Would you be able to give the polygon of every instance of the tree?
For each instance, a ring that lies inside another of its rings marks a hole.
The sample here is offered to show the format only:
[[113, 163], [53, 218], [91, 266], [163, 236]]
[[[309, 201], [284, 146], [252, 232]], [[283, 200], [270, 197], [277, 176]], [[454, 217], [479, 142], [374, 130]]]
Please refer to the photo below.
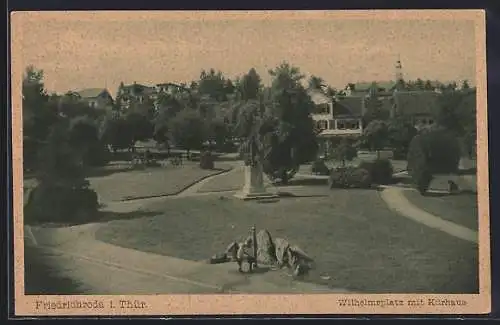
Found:
[[38, 184], [31, 194], [25, 207], [25, 218], [27, 222], [40, 221], [64, 222], [68, 223], [76, 221], [91, 220], [97, 213], [98, 203], [97, 194], [89, 188], [89, 184], [84, 175], [83, 165], [69, 142], [69, 124], [67, 119], [61, 117], [51, 127], [47, 140], [39, 154], [39, 167], [37, 171]]
[[226, 100], [226, 93], [225, 91], [226, 81], [222, 74], [222, 72], [218, 71], [217, 72], [213, 69], [210, 69], [208, 73], [204, 70], [202, 70], [198, 84], [198, 90], [200, 94], [205, 94], [209, 96], [213, 99], [220, 101]]
[[452, 92], [456, 90], [457, 88], [457, 83], [454, 81], [452, 82], [445, 86], [447, 87], [445, 88], [447, 91], [451, 91]]
[[70, 124], [68, 138], [69, 144], [76, 149], [75, 152], [79, 157], [84, 166], [100, 166], [106, 164], [108, 160], [107, 152], [104, 141], [101, 141], [99, 134], [98, 121], [95, 120], [87, 116], [81, 116], [71, 119]]
[[328, 97], [334, 98], [337, 94], [337, 90], [333, 88], [330, 86], [328, 86], [326, 92], [327, 96], [330, 96]]
[[406, 82], [402, 79], [398, 79], [396, 83], [396, 89], [400, 90], [404, 90], [408, 88], [408, 86]]
[[185, 109], [177, 114], [169, 123], [170, 133], [176, 145], [177, 146], [186, 150], [188, 154], [193, 149], [200, 149], [204, 140], [206, 139], [206, 131], [204, 119], [199, 114], [199, 113], [193, 110]]
[[142, 114], [136, 111], [130, 111], [125, 117], [125, 126], [127, 131], [130, 132], [130, 136], [132, 140], [132, 146], [138, 141], [144, 141], [152, 138], [154, 134], [154, 127], [150, 119], [146, 114]]
[[458, 140], [453, 133], [445, 128], [438, 126], [422, 131], [412, 139], [409, 147], [408, 158], [408, 171], [414, 182], [421, 194], [425, 193], [432, 179], [433, 175], [443, 173], [449, 174], [457, 172], [460, 159], [460, 145]]
[[419, 78], [418, 78], [415, 83], [415, 86], [416, 90], [424, 90], [425, 88], [425, 84], [423, 80]]
[[215, 142], [218, 149], [222, 151], [227, 142], [230, 138], [231, 134], [231, 130], [229, 125], [222, 119], [215, 119], [208, 121], [208, 140]]
[[351, 161], [355, 158], [357, 157], [357, 149], [352, 145], [351, 141], [344, 139], [343, 138], [339, 145], [332, 149], [332, 157], [337, 160], [341, 162], [341, 166], [344, 167], [346, 166], [346, 161]]
[[268, 71], [272, 77], [271, 93], [272, 101], [266, 110], [268, 115], [265, 119], [267, 133], [266, 138], [269, 144], [265, 168], [265, 172], [273, 179], [280, 178], [284, 183], [295, 174], [300, 164], [315, 159], [318, 148], [314, 131], [314, 125], [310, 115], [314, 105], [300, 81], [305, 77], [300, 72], [299, 68], [292, 66], [286, 62], [282, 62], [277, 68]]
[[28, 170], [35, 169], [37, 164], [37, 157], [38, 153], [50, 132], [52, 126], [58, 119], [57, 102], [53, 99], [49, 101], [50, 98], [45, 91], [43, 80], [43, 70], [38, 70], [33, 66], [28, 66], [23, 76], [22, 89], [23, 132], [23, 168]]
[[464, 149], [469, 156], [473, 156], [476, 146], [476, 131], [477, 127], [476, 112], [476, 95], [475, 91], [461, 92], [450, 92], [449, 91], [441, 94], [438, 101], [439, 105], [439, 108], [436, 113], [435, 117], [438, 125], [444, 127], [453, 133], [456, 137], [461, 139]]
[[235, 90], [235, 87], [230, 79], [227, 79], [225, 82], [224, 87], [224, 91], [226, 95], [233, 94]]
[[242, 80], [239, 83], [240, 92], [243, 100], [257, 99], [261, 88], [261, 79], [254, 68], [251, 68], [247, 74], [243, 76]]
[[388, 135], [389, 135], [387, 122], [379, 120], [374, 120], [367, 125], [367, 127], [363, 130], [362, 141], [371, 150], [377, 151], [377, 159], [381, 158], [380, 157], [380, 152], [388, 142]]
[[413, 138], [417, 134], [417, 130], [412, 123], [403, 119], [397, 119], [391, 120], [388, 124], [388, 134], [390, 146], [395, 150], [395, 156], [399, 156], [406, 157], [410, 143]]
[[389, 117], [389, 111], [383, 109], [382, 105], [382, 101], [378, 98], [378, 94], [377, 85], [373, 84], [370, 90], [369, 96], [366, 102], [366, 112], [363, 117], [363, 124], [366, 126], [371, 122], [375, 120], [387, 120]]
[[428, 91], [434, 90], [434, 88], [430, 80], [426, 80], [425, 84], [424, 85], [424, 89]]
[[462, 90], [466, 90], [470, 89], [470, 86], [467, 80], [464, 80], [462, 84]]
[[320, 77], [312, 75], [309, 79], [308, 83], [309, 89], [314, 89], [322, 91], [325, 86], [324, 84], [324, 80]]
[[127, 122], [125, 118], [119, 117], [115, 117], [106, 121], [104, 133], [103, 138], [104, 143], [111, 145], [113, 151], [120, 149], [128, 149], [133, 146], [134, 142], [133, 135], [128, 128]]

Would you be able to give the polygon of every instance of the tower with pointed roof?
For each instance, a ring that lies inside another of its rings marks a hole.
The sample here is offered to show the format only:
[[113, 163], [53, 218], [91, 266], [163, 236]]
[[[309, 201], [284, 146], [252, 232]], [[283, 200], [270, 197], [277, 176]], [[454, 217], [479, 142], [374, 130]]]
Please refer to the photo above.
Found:
[[396, 90], [401, 90], [403, 89], [405, 84], [403, 76], [402, 66], [400, 56], [398, 53], [398, 58], [396, 62], [395, 68]]

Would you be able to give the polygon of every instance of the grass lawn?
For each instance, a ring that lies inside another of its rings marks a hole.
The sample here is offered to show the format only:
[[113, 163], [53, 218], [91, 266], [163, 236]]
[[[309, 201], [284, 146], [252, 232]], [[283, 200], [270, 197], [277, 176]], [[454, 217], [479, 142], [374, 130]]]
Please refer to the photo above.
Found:
[[137, 170], [113, 174], [105, 177], [89, 177], [90, 185], [98, 194], [100, 202], [112, 201], [116, 201], [135, 198], [175, 194], [197, 181], [203, 178], [231, 168], [222, 164], [216, 165], [217, 169], [211, 170], [201, 170], [197, 164], [192, 163], [177, 167], [170, 166], [166, 167], [148, 168], [144, 170]]
[[[311, 274], [308, 280], [365, 293], [473, 293], [478, 291], [478, 256], [477, 246], [414, 222], [389, 211], [376, 190], [327, 190], [317, 185], [314, 189], [316, 196], [310, 197], [282, 198], [279, 202], [267, 204], [241, 201], [228, 196], [224, 200], [218, 195], [168, 200], [145, 207], [150, 212], [158, 212], [155, 216], [146, 216], [134, 219], [110, 221], [97, 231], [97, 238], [115, 245], [192, 260], [205, 260], [214, 254], [223, 251], [231, 241], [246, 238], [252, 225], [256, 225], [257, 229], [268, 229], [273, 237], [283, 237], [298, 245], [316, 260], [317, 267]], [[318, 276], [327, 272], [332, 278], [326, 282]]]
[[225, 191], [238, 190], [242, 188], [244, 183], [244, 168], [239, 168], [238, 170], [230, 171], [232, 172], [222, 175], [216, 177], [216, 178], [212, 179], [203, 185], [199, 191], [200, 192], [216, 192]]
[[465, 193], [457, 195], [450, 195], [422, 196], [416, 191], [404, 191], [404, 194], [407, 199], [416, 206], [425, 211], [449, 221], [451, 221], [474, 230], [478, 230], [478, 209], [477, 194]]

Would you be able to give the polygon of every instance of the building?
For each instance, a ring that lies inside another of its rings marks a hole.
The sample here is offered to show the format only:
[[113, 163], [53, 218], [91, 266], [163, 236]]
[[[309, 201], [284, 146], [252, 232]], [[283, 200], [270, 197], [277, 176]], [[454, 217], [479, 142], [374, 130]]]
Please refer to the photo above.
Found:
[[438, 93], [430, 91], [396, 91], [393, 96], [393, 106], [391, 112], [391, 118], [398, 118], [396, 117], [404, 118], [409, 121], [418, 129], [431, 126], [435, 123], [434, 117], [436, 112], [439, 108]]
[[[418, 129], [430, 126], [434, 124], [434, 117], [436, 112], [439, 108], [438, 98], [445, 84], [436, 80], [432, 81], [420, 81], [423, 83], [418, 87], [409, 87], [414, 90], [409, 90], [404, 80], [401, 60], [398, 58], [395, 67], [395, 81], [383, 81], [363, 82], [353, 83], [349, 84], [345, 91], [346, 99], [352, 97], [359, 98], [363, 98], [365, 110], [367, 105], [367, 100], [374, 97], [379, 100], [381, 109], [387, 111], [390, 118], [402, 117], [407, 119]], [[414, 81], [411, 86], [416, 86]], [[454, 82], [448, 82], [449, 85]], [[421, 88], [416, 91], [415, 88]]]
[[364, 105], [365, 101], [363, 96], [349, 96], [337, 99], [331, 98], [326, 95], [320, 90], [308, 90], [308, 93], [315, 106], [314, 110], [311, 115], [317, 129], [320, 148], [320, 152], [328, 153], [332, 144], [342, 138], [349, 138], [354, 139], [362, 135], [363, 132], [362, 117], [364, 113]]
[[110, 110], [113, 108], [113, 98], [108, 90], [104, 88], [91, 88], [87, 89], [78, 90], [71, 93], [76, 96], [81, 100], [89, 105], [89, 106], [97, 109]]
[[150, 99], [154, 101], [157, 99], [157, 95], [158, 93], [156, 87], [152, 86], [148, 86], [140, 84], [135, 82], [130, 85], [126, 85], [120, 84], [117, 95], [117, 100], [122, 108], [129, 108], [131, 103], [134, 102], [142, 103]]
[[155, 108], [158, 108], [158, 101], [161, 94], [173, 95], [179, 93], [190, 91], [189, 89], [183, 86], [172, 83], [161, 83], [151, 86], [140, 84], [135, 82], [129, 85], [120, 84], [117, 95], [117, 100], [122, 108], [125, 109], [129, 108], [132, 102], [143, 103], [148, 101], [152, 102]]

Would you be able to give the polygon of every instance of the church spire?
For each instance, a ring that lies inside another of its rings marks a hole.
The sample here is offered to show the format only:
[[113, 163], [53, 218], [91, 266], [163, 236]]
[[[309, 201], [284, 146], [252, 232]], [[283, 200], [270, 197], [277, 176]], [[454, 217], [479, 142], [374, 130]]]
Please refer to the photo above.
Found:
[[404, 85], [404, 81], [402, 69], [401, 59], [399, 53], [395, 68], [395, 73], [397, 88], [401, 89]]

